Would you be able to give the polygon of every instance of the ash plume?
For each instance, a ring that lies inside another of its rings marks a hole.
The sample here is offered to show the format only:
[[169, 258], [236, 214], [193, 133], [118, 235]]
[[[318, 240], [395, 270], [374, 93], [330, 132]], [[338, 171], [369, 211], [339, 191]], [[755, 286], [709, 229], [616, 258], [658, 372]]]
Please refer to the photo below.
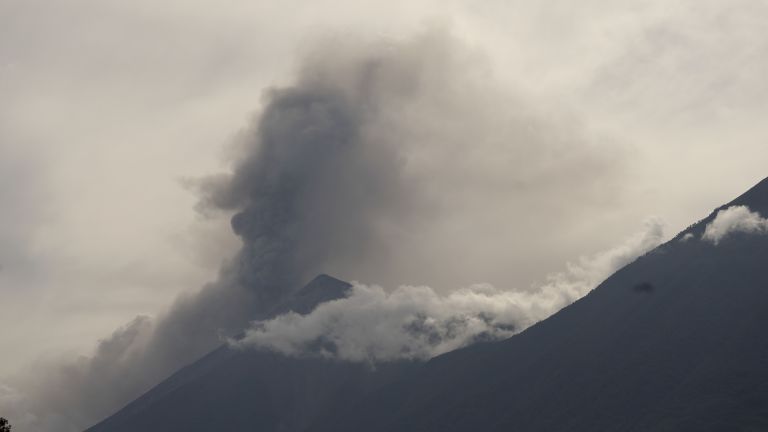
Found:
[[[19, 431], [81, 431], [147, 390], [155, 383], [249, 327], [249, 322], [270, 319], [270, 310], [320, 272], [381, 283], [396, 280], [407, 281], [423, 270], [455, 277], [441, 263], [452, 259], [439, 253], [453, 221], [432, 232], [447, 213], [469, 218], [479, 202], [499, 204], [499, 197], [515, 198], [514, 209], [548, 209], [541, 216], [566, 229], [557, 219], [603, 203], [619, 182], [604, 180], [620, 173], [620, 157], [614, 152], [603, 152], [565, 127], [563, 132], [527, 111], [522, 103], [503, 98], [476, 54], [444, 31], [431, 31], [407, 41], [362, 42], [334, 39], [321, 43], [306, 55], [292, 84], [266, 90], [259, 119], [240, 135], [240, 152], [230, 172], [199, 181], [201, 212], [232, 214], [231, 227], [243, 244], [237, 254], [221, 268], [218, 278], [197, 292], [181, 295], [167, 311], [155, 319], [138, 318], [99, 343], [93, 356], [45, 362], [4, 386]], [[429, 256], [436, 268], [413, 264], [416, 255]], [[503, 157], [488, 156], [503, 147]]]

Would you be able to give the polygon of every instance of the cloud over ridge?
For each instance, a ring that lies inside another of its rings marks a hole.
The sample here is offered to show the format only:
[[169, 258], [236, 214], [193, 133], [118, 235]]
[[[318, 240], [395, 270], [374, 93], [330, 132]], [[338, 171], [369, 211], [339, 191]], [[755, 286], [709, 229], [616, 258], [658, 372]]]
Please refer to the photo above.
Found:
[[660, 244], [663, 236], [663, 227], [660, 221], [652, 219], [647, 222], [645, 229], [618, 246], [568, 264], [566, 271], [549, 276], [547, 282], [534, 291], [504, 291], [487, 284], [472, 285], [443, 295], [428, 286], [402, 286], [389, 293], [379, 286], [355, 285], [347, 297], [322, 304], [306, 315], [288, 313], [269, 320], [254, 323], [242, 339], [229, 341], [231, 345], [240, 348], [267, 349], [293, 356], [316, 356], [348, 361], [373, 363], [409, 359], [425, 360], [481, 340], [499, 340], [510, 336], [551, 315], [584, 295], [612, 273]]
[[762, 234], [768, 234], [768, 218], [763, 218], [759, 213], [751, 211], [747, 206], [739, 205], [741, 206], [731, 206], [726, 209], [718, 211], [713, 221], [707, 224], [704, 232], [702, 235], [702, 240], [708, 241], [716, 245], [723, 239], [729, 235], [735, 233]]

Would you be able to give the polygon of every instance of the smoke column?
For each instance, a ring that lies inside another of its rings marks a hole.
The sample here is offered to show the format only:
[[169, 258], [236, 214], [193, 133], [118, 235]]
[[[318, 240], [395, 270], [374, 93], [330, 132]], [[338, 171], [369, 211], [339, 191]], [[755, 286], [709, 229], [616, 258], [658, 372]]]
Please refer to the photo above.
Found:
[[[617, 159], [613, 153], [593, 148], [572, 134], [543, 132], [557, 127], [540, 122], [511, 100], [502, 105], [479, 57], [443, 31], [430, 31], [407, 41], [360, 42], [331, 38], [306, 54], [292, 84], [264, 92], [263, 109], [255, 124], [240, 135], [240, 154], [229, 173], [199, 181], [201, 212], [233, 214], [230, 225], [242, 242], [241, 250], [220, 270], [218, 279], [194, 293], [183, 295], [165, 313], [155, 319], [139, 317], [100, 342], [93, 356], [36, 364], [34, 371], [1, 388], [0, 400], [19, 431], [79, 431], [115, 411], [165, 377], [247, 328], [251, 321], [268, 319], [271, 308], [323, 271], [341, 277], [365, 274], [375, 284], [387, 277], [408, 280], [408, 263], [415, 260], [404, 244], [417, 245], [424, 230], [440, 221], [439, 216], [470, 204], [500, 178], [511, 179], [516, 189], [503, 194], [518, 193], [521, 211], [544, 202], [547, 209], [556, 203], [575, 215], [583, 203], [593, 206], [616, 183]], [[487, 143], [506, 144], [514, 153], [498, 159], [488, 155]], [[489, 176], [470, 189], [464, 180], [480, 174]], [[443, 267], [444, 257], [432, 256], [434, 264]], [[540, 218], [566, 214], [555, 209]]]

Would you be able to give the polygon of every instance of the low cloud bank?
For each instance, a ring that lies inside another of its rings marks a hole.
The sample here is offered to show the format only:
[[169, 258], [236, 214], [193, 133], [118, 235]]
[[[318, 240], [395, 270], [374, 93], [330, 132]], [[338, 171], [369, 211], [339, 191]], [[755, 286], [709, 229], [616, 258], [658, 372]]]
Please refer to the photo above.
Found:
[[661, 243], [664, 228], [659, 220], [649, 220], [643, 230], [616, 247], [568, 264], [566, 270], [548, 277], [547, 282], [533, 292], [505, 291], [486, 284], [478, 284], [443, 295], [428, 286], [401, 286], [390, 293], [378, 286], [356, 284], [347, 298], [323, 303], [307, 315], [288, 313], [270, 320], [255, 322], [242, 339], [229, 342], [235, 347], [267, 349], [293, 356], [317, 356], [349, 361], [374, 363], [406, 359], [427, 359], [481, 340], [496, 340], [508, 337], [551, 315], [586, 294], [612, 273]]
[[732, 206], [718, 212], [714, 220], [707, 225], [701, 239], [717, 245], [724, 238], [733, 233], [768, 234], [768, 219], [762, 217], [759, 213], [751, 211], [747, 206]]

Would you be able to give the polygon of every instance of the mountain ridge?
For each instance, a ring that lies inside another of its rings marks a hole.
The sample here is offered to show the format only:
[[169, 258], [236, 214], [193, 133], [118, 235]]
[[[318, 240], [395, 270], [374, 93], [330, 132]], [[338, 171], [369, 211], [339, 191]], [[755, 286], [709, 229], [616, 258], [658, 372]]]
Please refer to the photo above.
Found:
[[[268, 351], [233, 348], [225, 344], [182, 368], [112, 415], [86, 430], [88, 432], [126, 432], [140, 430], [144, 432], [182, 430], [187, 432], [219, 430], [300, 430], [306, 428], [307, 424], [339, 404], [351, 404], [353, 399], [377, 387], [414, 364], [406, 362], [372, 368], [368, 365], [313, 358], [290, 358]], [[322, 274], [316, 277], [292, 297], [273, 308], [272, 315], [289, 312], [308, 313], [319, 303], [342, 297], [352, 285], [327, 275]]]
[[[768, 177], [738, 197], [715, 210], [662, 245], [620, 269], [584, 297], [511, 338], [497, 342], [483, 342], [438, 356], [425, 363], [388, 363], [372, 369], [366, 365], [319, 359], [285, 357], [265, 351], [236, 351], [224, 346], [179, 372], [89, 432], [157, 431], [184, 430], [319, 432], [368, 432], [535, 431], [562, 432], [749, 431], [768, 430], [768, 343], [764, 329], [768, 327], [768, 272], [764, 263], [768, 253], [768, 236], [745, 234], [731, 236], [716, 245], [701, 239], [704, 229], [722, 209], [741, 204], [764, 215], [768, 214]], [[278, 306], [275, 311], [299, 309], [345, 294], [348, 284], [336, 280], [335, 288], [319, 291], [311, 300]], [[200, 416], [211, 413], [210, 423]]]
[[[616, 272], [586, 296], [517, 335], [501, 342], [475, 345], [434, 358], [413, 376], [399, 381], [351, 409], [352, 416], [318, 425], [309, 431], [469, 431], [473, 430], [566, 431], [722, 430], [725, 422], [733, 430], [766, 430], [768, 426], [768, 374], [760, 366], [768, 363], [768, 348], [761, 331], [768, 322], [763, 313], [768, 307], [768, 278], [762, 258], [768, 256], [768, 243], [765, 237], [745, 234], [716, 245], [701, 241], [680, 242], [686, 233], [701, 233], [718, 211], [733, 205], [744, 205], [764, 213], [768, 199], [768, 178], [665, 243]], [[734, 336], [721, 330], [729, 323], [740, 331]], [[728, 349], [741, 363], [723, 356], [719, 349]], [[714, 388], [706, 382], [718, 382], [720, 387]]]

